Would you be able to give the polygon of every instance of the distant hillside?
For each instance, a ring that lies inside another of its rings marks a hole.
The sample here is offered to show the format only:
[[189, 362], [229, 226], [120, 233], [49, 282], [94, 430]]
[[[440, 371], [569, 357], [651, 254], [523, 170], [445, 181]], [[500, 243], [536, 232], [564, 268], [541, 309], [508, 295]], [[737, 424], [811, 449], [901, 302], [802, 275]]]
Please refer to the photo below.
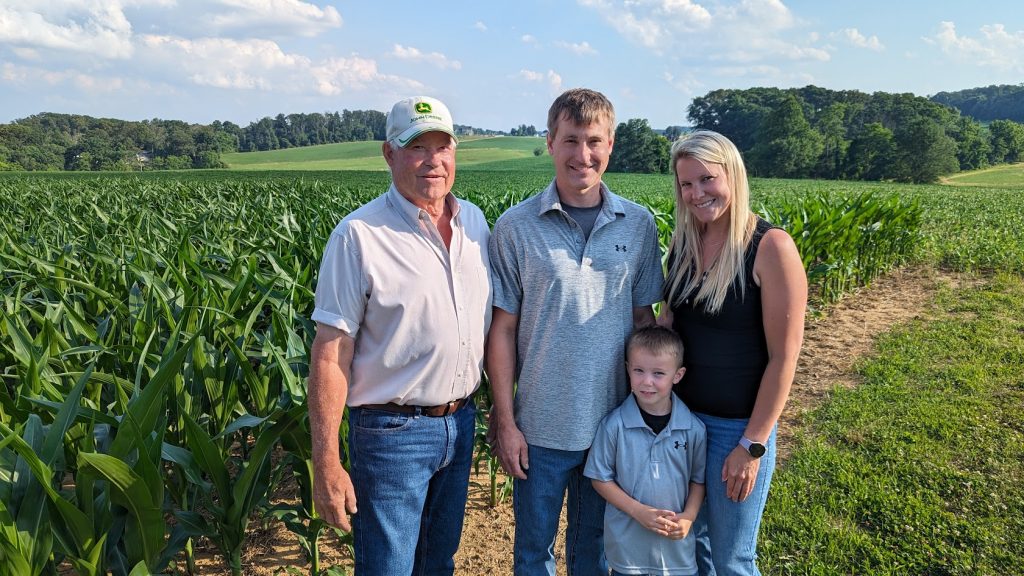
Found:
[[1019, 123], [1024, 123], [1024, 84], [1019, 85], [993, 85], [981, 88], [975, 88], [951, 92], [941, 92], [931, 97], [932, 101], [953, 107], [961, 111], [961, 113], [981, 122], [990, 122], [994, 120], [1009, 120]]
[[[386, 170], [387, 166], [382, 157], [380, 141], [365, 141], [300, 147], [280, 150], [223, 154], [222, 158], [229, 168], [240, 170]], [[457, 149], [457, 170], [551, 170], [551, 162], [546, 153], [545, 139], [538, 137], [484, 137], [462, 136]]]

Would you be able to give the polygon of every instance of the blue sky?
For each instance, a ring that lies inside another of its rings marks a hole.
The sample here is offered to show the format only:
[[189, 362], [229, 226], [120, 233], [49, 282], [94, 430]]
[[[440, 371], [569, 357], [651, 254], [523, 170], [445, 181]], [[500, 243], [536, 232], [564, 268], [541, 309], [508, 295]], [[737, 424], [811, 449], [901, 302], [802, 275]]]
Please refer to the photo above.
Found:
[[564, 89], [582, 86], [604, 91], [616, 107], [618, 121], [645, 117], [655, 128], [687, 123], [686, 109], [692, 99], [718, 88], [821, 86], [827, 88], [928, 94], [982, 86], [1024, 83], [1024, 10], [1010, 0], [962, 1], [588, 0], [493, 2], [235, 0], [1, 0], [0, 5], [0, 123], [46, 111], [135, 120], [161, 118], [203, 123], [226, 119], [241, 125], [280, 113], [323, 112], [356, 109], [389, 110], [393, 101], [412, 94], [428, 94], [446, 101], [457, 123], [505, 131], [521, 124], [544, 125], [549, 102]]

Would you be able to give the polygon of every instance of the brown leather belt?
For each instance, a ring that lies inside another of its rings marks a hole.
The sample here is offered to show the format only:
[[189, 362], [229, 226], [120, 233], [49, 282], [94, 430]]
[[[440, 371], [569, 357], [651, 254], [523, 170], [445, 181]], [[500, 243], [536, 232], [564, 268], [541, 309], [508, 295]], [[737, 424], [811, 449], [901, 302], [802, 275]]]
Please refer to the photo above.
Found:
[[454, 413], [463, 407], [467, 402], [469, 398], [461, 398], [441, 405], [430, 406], [401, 405], [396, 403], [376, 404], [365, 404], [358, 407], [363, 408], [406, 414], [420, 414], [431, 417], [443, 417]]

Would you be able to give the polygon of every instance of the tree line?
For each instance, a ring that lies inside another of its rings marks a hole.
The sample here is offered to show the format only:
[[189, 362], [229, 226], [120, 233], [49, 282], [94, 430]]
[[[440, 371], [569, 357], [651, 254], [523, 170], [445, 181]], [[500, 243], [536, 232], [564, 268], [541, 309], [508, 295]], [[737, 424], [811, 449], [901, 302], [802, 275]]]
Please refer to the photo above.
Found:
[[[986, 126], [948, 106], [912, 94], [864, 93], [857, 91], [835, 91], [813, 86], [793, 89], [763, 88], [716, 90], [693, 100], [687, 111], [693, 127], [715, 130], [729, 137], [740, 149], [750, 173], [761, 177], [879, 180], [906, 182], [932, 182], [946, 174], [1024, 159], [1024, 125], [1008, 120], [994, 120]], [[632, 120], [618, 126], [610, 171], [668, 172], [668, 139], [655, 134], [645, 120]]]
[[[154, 169], [224, 168], [221, 154], [229, 152], [262, 151], [333, 143], [385, 139], [386, 114], [373, 110], [344, 110], [340, 112], [284, 114], [263, 118], [243, 127], [228, 121], [215, 121], [209, 125], [193, 124], [175, 120], [128, 121], [69, 114], [43, 113], [0, 125], [0, 170], [87, 170], [126, 171]], [[494, 135], [503, 133], [455, 124], [456, 133]]]
[[[814, 86], [791, 89], [763, 88], [716, 90], [693, 100], [687, 111], [692, 127], [717, 130], [735, 141], [753, 175], [771, 177], [933, 182], [941, 175], [1024, 159], [1024, 125], [1006, 118], [992, 119], [986, 126], [973, 117], [939, 101], [958, 95], [960, 104], [986, 102], [1017, 102], [1024, 108], [1024, 86], [994, 86], [937, 95], [932, 100], [910, 94], [829, 90]], [[385, 139], [386, 114], [370, 109], [326, 113], [290, 114], [263, 118], [244, 127], [224, 120], [205, 125], [157, 119], [138, 122], [45, 112], [0, 126], [0, 170], [119, 170], [223, 168], [222, 153], [268, 150], [353, 141]], [[668, 146], [682, 130], [675, 125], [658, 134], [644, 119], [632, 119], [616, 127], [616, 143], [609, 170], [623, 172], [669, 172]], [[504, 134], [456, 124], [456, 134]], [[511, 129], [512, 135], [538, 135], [536, 127], [523, 124]], [[987, 113], [1009, 114], [1010, 104], [1002, 108], [989, 107]]]
[[214, 168], [224, 166], [219, 155], [238, 146], [232, 137], [209, 126], [190, 124], [175, 120], [155, 120], [138, 122], [65, 114], [43, 113], [0, 126], [0, 170], [107, 170], [126, 171], [146, 169]]
[[994, 85], [951, 92], [940, 92], [930, 97], [933, 101], [959, 109], [963, 114], [968, 115], [981, 122], [990, 122], [996, 120], [1009, 120], [1019, 123], [1024, 123], [1024, 84], [1018, 85]]

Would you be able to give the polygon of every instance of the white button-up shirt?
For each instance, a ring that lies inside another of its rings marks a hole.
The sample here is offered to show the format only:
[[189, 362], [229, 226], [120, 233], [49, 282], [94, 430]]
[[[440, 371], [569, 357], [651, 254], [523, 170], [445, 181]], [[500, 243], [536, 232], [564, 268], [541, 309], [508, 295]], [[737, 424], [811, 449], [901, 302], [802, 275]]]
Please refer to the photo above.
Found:
[[404, 198], [392, 185], [389, 191], [351, 213], [334, 229], [325, 249], [316, 290], [313, 320], [342, 330], [356, 340], [347, 403], [351, 406], [392, 402], [405, 405], [437, 405], [468, 396], [478, 387], [483, 366], [484, 341], [491, 319], [491, 289], [487, 248], [489, 232], [483, 213], [473, 204], [449, 194], [446, 199], [452, 214], [452, 239], [448, 250], [428, 214]]

